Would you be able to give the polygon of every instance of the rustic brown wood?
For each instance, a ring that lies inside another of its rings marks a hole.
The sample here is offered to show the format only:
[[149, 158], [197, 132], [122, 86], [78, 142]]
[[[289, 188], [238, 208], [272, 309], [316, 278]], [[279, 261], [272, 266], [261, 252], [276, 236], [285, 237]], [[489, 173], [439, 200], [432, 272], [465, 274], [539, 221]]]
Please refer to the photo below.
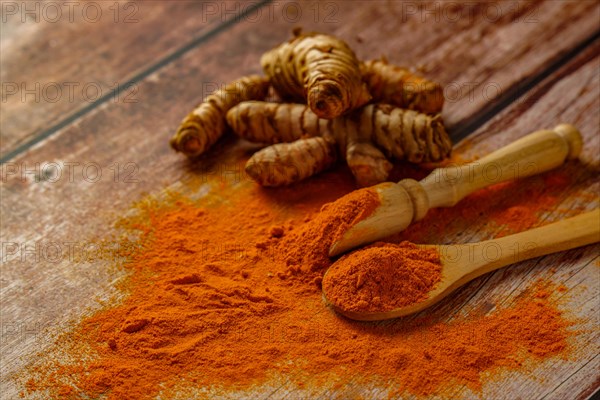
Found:
[[[564, 297], [564, 308], [578, 320], [574, 329], [581, 330], [573, 359], [566, 362], [557, 361], [541, 370], [533, 370], [536, 383], [526, 376], [514, 373], [486, 387], [483, 397], [494, 397], [502, 393], [527, 393], [528, 398], [553, 399], [572, 398], [585, 399], [598, 389], [597, 353], [600, 347], [600, 336], [597, 330], [598, 296], [600, 292], [600, 282], [597, 265], [599, 245], [594, 245], [518, 264], [510, 268], [483, 277], [463, 289], [462, 298], [446, 306], [456, 308], [456, 314], [482, 309], [493, 303], [509, 304], [527, 284], [540, 278], [549, 279], [569, 287], [568, 295]], [[484, 148], [483, 153], [503, 145], [527, 133], [532, 126], [549, 127], [567, 121], [579, 127], [584, 137], [584, 149], [579, 161], [568, 164], [565, 169], [574, 178], [575, 184], [566, 192], [561, 194], [562, 201], [555, 211], [547, 215], [546, 222], [555, 221], [564, 216], [564, 210], [580, 208], [592, 210], [598, 207], [598, 172], [600, 137], [597, 131], [600, 124], [600, 114], [589, 111], [600, 109], [600, 99], [597, 94], [600, 83], [597, 71], [600, 66], [598, 54], [600, 43], [597, 41], [570, 63], [559, 70], [504, 111], [500, 113], [467, 139], [471, 145], [477, 143], [471, 151], [477, 152], [477, 147]], [[475, 234], [467, 240], [472, 241], [482, 238], [482, 234]], [[475, 226], [485, 223], [485, 218], [475, 223], [474, 232], [479, 232]], [[466, 390], [455, 393], [457, 397], [467, 396]], [[588, 193], [587, 202], [581, 198], [582, 191]], [[447, 241], [459, 240], [451, 234]]]
[[[139, 22], [135, 24], [114, 24], [110, 17], [95, 23], [68, 24], [78, 28], [57, 33], [53, 43], [57, 43], [52, 52], [46, 51], [50, 43], [38, 38], [54, 27], [42, 23], [33, 25], [41, 32], [20, 41], [6, 40], [5, 47], [22, 55], [2, 67], [12, 75], [2, 77], [3, 82], [40, 82], [42, 88], [52, 82], [77, 82], [82, 89], [89, 81], [100, 84], [102, 93], [109, 93], [110, 86], [125, 88], [121, 93], [109, 96], [111, 101], [139, 100], [139, 89], [137, 83], [127, 90], [126, 86], [144, 62], [150, 63], [173, 48], [183, 47], [192, 38], [210, 29], [213, 25], [231, 17], [231, 11], [250, 12], [243, 22], [256, 35], [262, 36], [256, 52], [262, 52], [279, 42], [295, 26], [335, 33], [347, 39], [360, 57], [373, 59], [385, 53], [392, 62], [419, 68], [432, 78], [445, 84], [446, 105], [444, 116], [451, 129], [460, 130], [468, 119], [483, 109], [489, 109], [517, 88], [544, 70], [546, 66], [594, 34], [598, 29], [596, 16], [600, 7], [595, 1], [545, 1], [530, 2], [424, 2], [354, 2], [353, 8], [334, 2], [319, 3], [299, 2], [269, 4], [252, 13], [249, 8], [254, 3], [222, 2], [203, 5], [186, 2], [162, 2], [139, 6]], [[55, 104], [47, 101], [52, 99], [52, 85], [37, 103], [30, 95], [24, 104], [18, 94], [9, 96], [3, 106], [2, 155], [45, 131], [90, 103], [81, 96], [71, 101], [64, 95]], [[57, 47], [76, 35], [84, 38], [75, 41], [77, 48]], [[85, 40], [92, 32], [108, 40], [92, 42]], [[85, 64], [70, 62], [71, 58], [79, 59], [79, 54], [85, 54]], [[33, 56], [32, 68], [8, 68], [29, 63]], [[90, 47], [97, 48], [95, 57], [90, 56]], [[57, 59], [69, 60], [66, 64], [51, 62]], [[114, 10], [110, 9], [103, 14], [113, 16]], [[32, 47], [25, 41], [34, 36]], [[356, 26], [343, 21], [359, 21]]]
[[108, 102], [128, 103], [140, 100], [135, 76], [167, 56], [206, 35], [210, 30], [233, 18], [236, 11], [243, 12], [247, 7], [242, 3], [233, 1], [206, 3], [184, 0], [151, 2], [133, 1], [112, 2], [106, 1], [86, 3], [76, 2], [65, 4], [58, 2], [5, 2], [2, 6], [2, 27], [0, 37], [2, 96], [2, 111], [0, 115], [2, 156], [81, 110], [93, 106], [105, 96]]
[[[171, 152], [166, 142], [183, 116], [210, 88], [244, 74], [259, 72], [259, 54], [284, 38], [294, 24], [279, 6], [273, 8], [275, 19], [265, 24], [266, 10], [258, 20], [245, 20], [214, 37], [140, 82], [137, 103], [105, 103], [18, 157], [2, 165], [2, 206], [1, 243], [29, 246], [7, 256], [8, 248], [3, 248], [0, 286], [2, 301], [1, 316], [2, 391], [7, 398], [15, 398], [21, 388], [12, 379], [22, 373], [23, 366], [35, 362], [38, 351], [48, 348], [52, 336], [100, 305], [97, 300], [114, 295], [113, 280], [118, 278], [106, 263], [90, 260], [81, 263], [66, 256], [55, 262], [42, 253], [56, 243], [66, 252], [71, 242], [81, 245], [94, 235], [103, 236], [111, 231], [110, 223], [145, 192], [156, 193], [166, 186], [192, 192], [198, 190], [205, 174], [218, 174], [228, 185], [243, 177], [239, 160], [246, 148], [229, 140], [220, 141], [207, 157], [192, 163]], [[429, 75], [448, 84], [455, 82], [499, 82], [504, 90], [538, 74], [552, 61], [598, 29], [594, 16], [598, 6], [596, 2], [544, 2], [535, 3], [539, 24], [511, 23], [517, 15], [493, 23], [480, 17], [455, 23], [422, 23], [417, 13], [402, 23], [402, 4], [394, 2], [361, 3], [351, 8], [338, 7], [336, 22], [325, 22], [326, 8], [315, 22], [312, 4], [302, 3], [305, 27], [337, 33], [349, 40], [361, 57], [374, 57], [386, 52], [392, 61], [412, 65], [424, 63]], [[563, 308], [580, 319], [574, 328], [589, 329], [578, 336], [572, 361], [555, 360], [533, 369], [531, 373], [514, 372], [503, 374], [484, 386], [484, 398], [585, 398], [598, 388], [598, 352], [600, 341], [596, 329], [597, 297], [600, 290], [597, 268], [597, 245], [516, 265], [472, 282], [452, 297], [429, 312], [448, 319], [455, 315], [488, 308], [497, 301], [509, 304], [531, 281], [544, 276], [569, 287]], [[580, 163], [570, 163], [566, 169], [577, 177], [574, 186], [562, 195], [562, 207], [597, 207], [599, 119], [598, 44], [593, 45], [475, 132], [468, 146], [459, 144], [458, 149], [467, 157], [495, 149], [537, 128], [550, 127], [561, 121], [571, 122], [581, 129], [587, 143]], [[458, 103], [449, 102], [443, 116], [455, 126], [476, 116], [489, 103], [482, 97], [471, 100], [465, 92]], [[485, 216], [475, 221], [458, 221], [444, 239], [448, 243], [489, 238], [480, 229], [485, 222]], [[302, 395], [283, 378], [253, 393], [239, 393], [248, 397], [297, 398]], [[366, 388], [351, 384], [337, 391], [323, 390], [322, 397], [385, 397], [385, 388]], [[56, 180], [43, 163], [75, 162], [72, 182], [67, 175], [68, 167], [61, 164], [63, 176]], [[453, 398], [477, 398], [469, 390], [457, 388]], [[37, 261], [27, 250], [37, 245], [41, 256]], [[584, 189], [592, 195], [589, 201], [574, 194]], [[102, 176], [92, 183], [96, 164], [101, 168]], [[548, 221], [560, 219], [560, 212], [548, 214]], [[88, 176], [82, 176], [82, 166], [88, 166]], [[510, 203], [509, 195], [500, 200]], [[30, 172], [20, 177], [26, 167]]]

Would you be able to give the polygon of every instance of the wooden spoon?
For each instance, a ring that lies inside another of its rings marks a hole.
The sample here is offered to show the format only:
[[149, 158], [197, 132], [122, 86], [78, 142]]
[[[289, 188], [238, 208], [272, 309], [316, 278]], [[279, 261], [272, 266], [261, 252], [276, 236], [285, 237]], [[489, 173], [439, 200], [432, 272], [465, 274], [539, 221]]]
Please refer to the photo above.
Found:
[[[400, 317], [420, 311], [436, 303], [464, 284], [484, 274], [517, 262], [594, 243], [600, 241], [600, 208], [592, 211], [564, 220], [509, 236], [475, 243], [456, 245], [423, 245], [422, 247], [428, 248], [434, 247], [439, 251], [442, 267], [442, 279], [430, 293], [427, 299], [417, 303], [389, 311], [373, 312], [364, 312], [345, 310], [342, 305], [334, 304], [327, 299], [327, 293], [323, 293], [327, 301], [339, 313], [351, 319], [367, 321], [382, 320]], [[334, 263], [327, 272], [334, 268]]]
[[351, 227], [330, 247], [329, 255], [333, 257], [354, 248], [386, 237], [405, 229], [414, 221], [422, 219], [431, 207], [452, 207], [463, 198], [474, 191], [498, 183], [517, 179], [541, 173], [560, 166], [567, 159], [577, 158], [582, 148], [582, 140], [580, 132], [573, 125], [561, 124], [550, 130], [541, 130], [530, 134], [474, 162], [464, 165], [436, 169], [428, 176], [419, 182], [411, 179], [404, 179], [397, 183], [387, 182], [371, 187], [378, 193], [380, 205], [370, 216]]

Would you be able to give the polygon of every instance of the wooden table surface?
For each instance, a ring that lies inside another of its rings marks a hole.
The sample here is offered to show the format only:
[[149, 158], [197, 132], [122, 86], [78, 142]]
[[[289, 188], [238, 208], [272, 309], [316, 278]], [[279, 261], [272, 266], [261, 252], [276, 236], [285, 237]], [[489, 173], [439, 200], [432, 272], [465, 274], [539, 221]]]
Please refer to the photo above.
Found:
[[[598, 209], [600, 141], [600, 2], [593, 0], [426, 2], [391, 0], [336, 2], [161, 1], [77, 2], [70, 6], [60, 2], [2, 2], [0, 43], [2, 98], [0, 118], [1, 196], [1, 399], [17, 398], [22, 388], [14, 379], [50, 342], [48, 332], [58, 332], [70, 321], [88, 313], [96, 298], [108, 296], [114, 288], [104, 265], [80, 264], [69, 256], [54, 260], [47, 251], [109, 232], [111, 220], [144, 194], [157, 192], [169, 186], [183, 186], [203, 168], [203, 161], [191, 164], [167, 147], [167, 141], [184, 115], [212, 89], [239, 76], [260, 72], [259, 57], [265, 51], [288, 37], [295, 26], [336, 34], [348, 41], [362, 60], [386, 55], [392, 63], [417, 67], [429, 77], [446, 85], [446, 103], [443, 114], [455, 143], [468, 138], [469, 145], [457, 144], [464, 155], [482, 155], [538, 128], [550, 128], [560, 122], [571, 122], [582, 131], [585, 141], [582, 157], [564, 167], [574, 177], [572, 186], [560, 193], [561, 203], [544, 217], [548, 221], [559, 219], [564, 208]], [[595, 245], [522, 263], [471, 282], [445, 303], [450, 315], [468, 311], [488, 302], [507, 302], [530, 280], [544, 277], [570, 288], [565, 307], [578, 320], [576, 328], [581, 330], [572, 359], [545, 363], [535, 378], [517, 373], [485, 387], [486, 399], [588, 399], [600, 386], [600, 344], [598, 311], [600, 290], [599, 245]], [[445, 241], [465, 241], [458, 228], [447, 233]], [[271, 393], [271, 398], [295, 398], [293, 393]], [[470, 396], [459, 389], [453, 398]], [[231, 143], [216, 146], [225, 153]]]

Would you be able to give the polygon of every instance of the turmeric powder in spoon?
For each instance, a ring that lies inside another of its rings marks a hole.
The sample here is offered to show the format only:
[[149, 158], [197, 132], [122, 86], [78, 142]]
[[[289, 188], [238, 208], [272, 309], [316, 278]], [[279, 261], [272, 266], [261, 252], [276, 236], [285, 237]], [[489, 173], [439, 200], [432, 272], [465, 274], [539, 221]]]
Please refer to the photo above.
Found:
[[[373, 245], [344, 256], [330, 267], [322, 281], [323, 294], [335, 310], [350, 318], [360, 320], [380, 320], [400, 317], [420, 311], [436, 303], [461, 286], [477, 277], [503, 267], [525, 260], [600, 242], [600, 208], [583, 214], [519, 233], [492, 240], [455, 245], [416, 245], [404, 242], [397, 246], [387, 244]], [[491, 246], [497, 250], [493, 257], [484, 250]]]
[[379, 242], [344, 256], [329, 269], [323, 280], [323, 289], [327, 294], [328, 300], [344, 310], [362, 312], [388, 311], [403, 307], [426, 299], [431, 291], [441, 279], [442, 267], [439, 254], [436, 249], [419, 247], [412, 243], [406, 241], [399, 244], [395, 244]]

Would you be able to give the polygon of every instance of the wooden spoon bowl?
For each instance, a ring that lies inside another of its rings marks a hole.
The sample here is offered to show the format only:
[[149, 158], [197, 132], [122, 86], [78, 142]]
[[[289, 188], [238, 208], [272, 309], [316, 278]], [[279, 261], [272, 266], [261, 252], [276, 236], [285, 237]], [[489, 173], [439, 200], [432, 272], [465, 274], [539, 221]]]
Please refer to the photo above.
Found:
[[421, 245], [426, 248], [431, 247], [438, 249], [442, 266], [442, 276], [441, 280], [425, 300], [396, 309], [373, 312], [354, 311], [345, 309], [343, 305], [333, 303], [329, 300], [325, 288], [323, 293], [326, 300], [338, 313], [355, 320], [370, 321], [390, 319], [404, 316], [418, 312], [427, 308], [440, 301], [462, 285], [484, 274], [517, 262], [594, 243], [600, 241], [600, 208], [584, 214], [520, 233], [504, 237], [480, 242], [456, 245]]

